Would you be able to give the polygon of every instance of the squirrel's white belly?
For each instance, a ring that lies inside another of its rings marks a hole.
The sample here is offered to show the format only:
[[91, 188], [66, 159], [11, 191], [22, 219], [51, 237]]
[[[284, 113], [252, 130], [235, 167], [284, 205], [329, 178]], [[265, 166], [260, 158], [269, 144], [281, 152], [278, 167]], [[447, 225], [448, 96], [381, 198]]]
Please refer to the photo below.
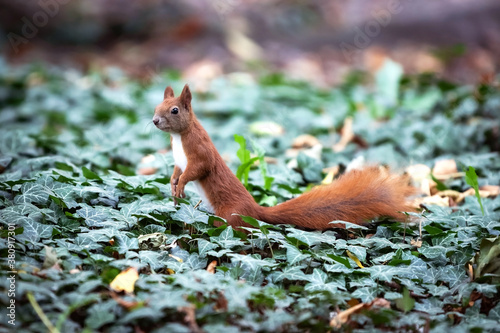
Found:
[[175, 164], [177, 166], [181, 169], [183, 173], [187, 166], [187, 158], [184, 152], [183, 148], [180, 134], [177, 134], [171, 133], [172, 141], [172, 147]]
[[[175, 164], [177, 166], [184, 172], [187, 166], [187, 158], [183, 148], [180, 134], [171, 133], [172, 141], [172, 147]], [[202, 201], [202, 203], [211, 213], [215, 213], [215, 210], [209, 200], [204, 190], [199, 181], [195, 180], [197, 181], [193, 181], [196, 191], [200, 197]]]

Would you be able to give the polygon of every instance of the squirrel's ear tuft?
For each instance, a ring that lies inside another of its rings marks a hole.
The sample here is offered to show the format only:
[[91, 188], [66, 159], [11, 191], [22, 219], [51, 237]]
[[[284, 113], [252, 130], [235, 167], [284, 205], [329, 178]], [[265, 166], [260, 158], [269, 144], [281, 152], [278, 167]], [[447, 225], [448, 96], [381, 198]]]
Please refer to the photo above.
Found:
[[192, 97], [190, 89], [188, 85], [186, 84], [184, 87], [182, 92], [180, 96], [180, 100], [183, 106], [188, 109], [190, 105]]
[[174, 98], [174, 92], [171, 86], [169, 86], [165, 89], [164, 94], [164, 99], [170, 98]]

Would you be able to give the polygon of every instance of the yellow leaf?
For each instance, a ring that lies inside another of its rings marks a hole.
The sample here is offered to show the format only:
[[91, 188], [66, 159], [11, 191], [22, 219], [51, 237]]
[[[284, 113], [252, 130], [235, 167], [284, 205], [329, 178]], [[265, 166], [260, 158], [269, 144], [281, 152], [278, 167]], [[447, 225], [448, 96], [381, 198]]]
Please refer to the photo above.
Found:
[[127, 293], [132, 293], [134, 290], [134, 286], [139, 277], [137, 269], [130, 267], [117, 275], [110, 284], [110, 288], [118, 292], [124, 291]]
[[326, 177], [323, 179], [322, 184], [324, 185], [328, 185], [332, 183], [334, 178], [339, 172], [339, 165], [322, 170], [327, 173]]
[[359, 259], [353, 254], [350, 251], [346, 250], [346, 252], [349, 258], [350, 258], [359, 266], [357, 267], [363, 268], [365, 267], [361, 264], [361, 263]]
[[169, 254], [169, 258], [170, 257], [176, 260], [181, 263], [184, 261], [180, 258], [171, 254]]
[[169, 275], [171, 275], [175, 274], [175, 271], [169, 268], [167, 268], [166, 271]]

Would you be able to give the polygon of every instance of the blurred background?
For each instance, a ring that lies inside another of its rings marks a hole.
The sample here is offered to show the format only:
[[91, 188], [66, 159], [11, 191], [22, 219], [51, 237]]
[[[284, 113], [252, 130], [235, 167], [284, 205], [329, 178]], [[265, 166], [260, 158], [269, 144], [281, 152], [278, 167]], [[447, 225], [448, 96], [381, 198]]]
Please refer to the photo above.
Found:
[[0, 44], [4, 58], [11, 64], [38, 61], [44, 61], [85, 70], [117, 65], [130, 75], [147, 80], [165, 68], [178, 70], [184, 78], [209, 79], [224, 73], [239, 71], [283, 71], [290, 77], [308, 81], [321, 86], [331, 86], [343, 81], [346, 75], [354, 69], [376, 71], [387, 57], [403, 65], [406, 73], [434, 72], [443, 78], [462, 83], [490, 82], [500, 67], [500, 0], [444, 0], [440, 1], [382, 0], [212, 0], [206, 1], [188, 0], [178, 1], [156, 0], [131, 1], [123, 0], [0, 0]]

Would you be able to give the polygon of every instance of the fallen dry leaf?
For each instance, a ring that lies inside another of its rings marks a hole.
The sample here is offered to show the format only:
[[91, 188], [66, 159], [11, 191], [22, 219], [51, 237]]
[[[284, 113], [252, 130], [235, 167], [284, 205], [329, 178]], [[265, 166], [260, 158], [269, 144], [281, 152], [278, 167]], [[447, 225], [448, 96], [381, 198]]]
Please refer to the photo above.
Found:
[[354, 134], [352, 127], [353, 123], [353, 121], [352, 117], [347, 117], [344, 121], [343, 128], [342, 126], [341, 133], [341, 137], [338, 143], [335, 144], [332, 148], [334, 152], [340, 152], [344, 150], [349, 143], [353, 140], [355, 135]]
[[[470, 188], [464, 192], [460, 192], [453, 190], [436, 191], [433, 195], [427, 195], [429, 196], [414, 199], [411, 203], [412, 207], [417, 208], [421, 207], [422, 204], [435, 205], [446, 207], [453, 206], [460, 203], [468, 196], [475, 196], [475, 190], [472, 188]], [[486, 185], [481, 187], [479, 191], [479, 195], [483, 198], [492, 197], [498, 196], [500, 192], [500, 187], [493, 185]]]
[[387, 300], [383, 298], [376, 298], [371, 302], [371, 306], [374, 307], [386, 308], [390, 308], [391, 303]]
[[390, 308], [390, 302], [382, 298], [375, 298], [372, 302], [366, 303], [362, 303], [355, 305], [348, 309], [338, 313], [332, 318], [330, 322], [330, 326], [336, 329], [340, 329], [343, 324], [347, 323], [351, 315], [359, 312], [364, 309], [381, 308]]
[[463, 194], [457, 191], [453, 190], [443, 190], [445, 191], [440, 191], [435, 194], [436, 195], [442, 197], [448, 197], [452, 198], [456, 201], [459, 200], [459, 199]]
[[158, 169], [159, 168], [149, 167], [143, 167], [139, 169], [137, 173], [140, 175], [152, 175], [156, 173]]
[[489, 194], [487, 195], [492, 197], [500, 195], [500, 186], [494, 185], [486, 185], [479, 187], [480, 193], [483, 191], [483, 192], [487, 193]]
[[292, 144], [292, 148], [299, 149], [310, 148], [319, 144], [320, 144], [319, 140], [315, 137], [311, 135], [307, 134], [305, 134], [299, 136], [293, 140]]
[[445, 159], [447, 160], [442, 160], [436, 161], [436, 162], [433, 168], [433, 173], [435, 176], [442, 175], [446, 175], [458, 172], [456, 163], [454, 159]]
[[141, 304], [137, 301], [127, 301], [120, 297], [114, 292], [112, 292], [114, 291], [110, 292], [111, 297], [121, 306], [128, 310], [132, 310]]
[[224, 312], [227, 311], [228, 303], [227, 299], [226, 299], [223, 291], [220, 291], [216, 300], [216, 304], [215, 304], [214, 308], [216, 311], [220, 311]]
[[348, 309], [338, 313], [332, 318], [330, 322], [330, 326], [337, 329], [340, 329], [342, 325], [346, 323], [349, 319], [351, 315], [359, 311], [365, 307], [365, 303], [361, 303], [359, 304], [354, 306]]
[[467, 265], [467, 272], [469, 276], [470, 281], [471, 283], [474, 279], [473, 268], [471, 264], [469, 262]]
[[428, 196], [430, 196], [436, 187], [436, 183], [430, 179], [431, 169], [427, 165], [421, 164], [416, 164], [410, 166], [406, 168], [405, 172], [410, 178], [413, 184], [418, 188], [419, 188], [422, 193]]
[[458, 172], [457, 167], [455, 160], [451, 159], [446, 159], [448, 160], [440, 160], [436, 162], [433, 169], [432, 168], [432, 172], [436, 179], [441, 180], [446, 180], [452, 178], [456, 178], [463, 177], [465, 173], [461, 172]]
[[199, 327], [196, 321], [195, 305], [191, 304], [189, 306], [179, 307], [178, 310], [179, 311], [184, 313], [184, 320], [188, 325], [191, 332], [202, 332]]
[[423, 205], [435, 205], [445, 207], [449, 207], [449, 198], [447, 197], [442, 197], [438, 195], [432, 195], [434, 196], [430, 196], [419, 198], [417, 198], [412, 201], [411, 206], [415, 208], [420, 208], [422, 204]]
[[423, 180], [428, 178], [431, 172], [431, 168], [426, 165], [422, 164], [416, 164], [410, 166], [406, 168], [405, 172], [410, 176], [413, 181], [419, 182]]
[[118, 274], [113, 280], [110, 284], [110, 288], [117, 292], [121, 292], [123, 291], [127, 293], [133, 293], [135, 284], [139, 277], [138, 272], [136, 268], [130, 267]]
[[213, 260], [207, 267], [206, 271], [212, 274], [215, 274], [215, 268], [217, 265], [217, 261], [215, 260]]
[[410, 242], [411, 245], [417, 248], [420, 248], [422, 246], [422, 242], [421, 240], [417, 240], [411, 239]]

